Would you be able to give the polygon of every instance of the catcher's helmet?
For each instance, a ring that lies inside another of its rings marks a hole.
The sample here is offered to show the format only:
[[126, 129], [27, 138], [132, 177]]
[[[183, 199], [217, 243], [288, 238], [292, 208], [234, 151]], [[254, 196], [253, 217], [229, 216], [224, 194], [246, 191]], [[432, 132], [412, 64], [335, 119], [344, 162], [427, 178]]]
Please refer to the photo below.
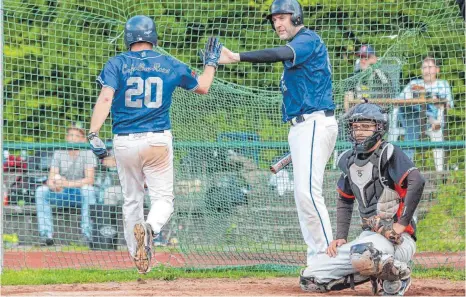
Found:
[[272, 16], [276, 14], [291, 14], [291, 21], [294, 26], [298, 26], [303, 24], [303, 12], [302, 8], [300, 4], [297, 0], [274, 0], [270, 8], [270, 12], [266, 17], [271, 23], [273, 29], [275, 30], [275, 28], [272, 20]]
[[[363, 103], [355, 106], [344, 116], [345, 126], [349, 134], [349, 140], [353, 143], [354, 147], [357, 152], [362, 153], [369, 151], [387, 132], [389, 128], [388, 115], [387, 111], [381, 107], [375, 104], [367, 103]], [[373, 121], [376, 125], [376, 130], [373, 135], [368, 137], [363, 141], [357, 141], [355, 137], [353, 129], [352, 124], [361, 121]]]
[[126, 22], [125, 26], [124, 39], [126, 47], [129, 49], [132, 44], [139, 42], [146, 42], [150, 43], [154, 46], [157, 46], [157, 35], [155, 22], [150, 18], [146, 16], [142, 15], [138, 15], [131, 18]]

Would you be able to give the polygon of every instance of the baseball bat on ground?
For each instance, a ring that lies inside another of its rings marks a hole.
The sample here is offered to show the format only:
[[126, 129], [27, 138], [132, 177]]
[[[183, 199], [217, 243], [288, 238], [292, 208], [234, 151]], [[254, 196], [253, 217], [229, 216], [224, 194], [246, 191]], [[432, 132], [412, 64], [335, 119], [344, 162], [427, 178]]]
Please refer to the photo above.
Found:
[[291, 153], [288, 153], [282, 157], [275, 163], [270, 166], [270, 171], [275, 174], [276, 174], [281, 170], [291, 163], [292, 161], [291, 157]]

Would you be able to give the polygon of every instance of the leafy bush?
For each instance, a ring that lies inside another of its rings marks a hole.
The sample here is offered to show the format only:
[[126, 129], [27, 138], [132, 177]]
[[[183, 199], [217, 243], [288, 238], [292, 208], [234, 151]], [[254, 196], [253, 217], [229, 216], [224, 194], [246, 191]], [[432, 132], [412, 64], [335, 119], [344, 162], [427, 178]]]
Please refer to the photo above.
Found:
[[[4, 138], [8, 142], [30, 142], [63, 141], [64, 127], [74, 120], [88, 122], [98, 91], [95, 81], [107, 58], [126, 50], [123, 43], [122, 30], [127, 17], [136, 14], [146, 14], [156, 19], [160, 48], [195, 68], [201, 67], [196, 53], [209, 35], [218, 35], [224, 44], [232, 50], [239, 52], [282, 45], [265, 19], [271, 0], [209, 1], [157, 1], [141, 5], [138, 1], [116, 0], [83, 1], [5, 0], [5, 37], [4, 66], [5, 124]], [[465, 133], [465, 76], [463, 58], [465, 49], [464, 38], [464, 25], [454, 0], [417, 1], [407, 0], [394, 1], [350, 0], [334, 0], [328, 1], [302, 0], [305, 17], [305, 25], [319, 33], [329, 49], [335, 86], [335, 100], [341, 109], [343, 97], [341, 83], [352, 74], [355, 59], [354, 52], [361, 43], [374, 44], [380, 57], [389, 56], [399, 57], [403, 62], [403, 84], [420, 74], [420, 63], [423, 55], [432, 53], [443, 63], [441, 78], [449, 81], [453, 89], [456, 108], [448, 113], [449, 140], [463, 140]], [[282, 70], [281, 64], [261, 65], [243, 63], [235, 65], [221, 66], [216, 77], [239, 86], [230, 87], [242, 90], [246, 99], [253, 94], [262, 100], [249, 107], [244, 100], [237, 100], [232, 103], [236, 107], [235, 114], [254, 114], [253, 118], [269, 119], [271, 113], [280, 115], [280, 97], [278, 85]], [[195, 117], [195, 123], [209, 122], [224, 123], [223, 116], [230, 106], [223, 104], [220, 109], [203, 115], [189, 114], [189, 110], [183, 110], [184, 118]], [[270, 131], [277, 130], [279, 135], [286, 135], [286, 128], [278, 120], [262, 121], [256, 131], [262, 138], [271, 139]], [[191, 139], [195, 135], [198, 140], [213, 140], [214, 135], [204, 138], [198, 134], [191, 135], [192, 127], [174, 120], [174, 131]], [[223, 128], [233, 131], [244, 131], [243, 116], [240, 120], [210, 129], [223, 133]], [[222, 101], [230, 96], [231, 89], [227, 87], [211, 100]], [[199, 100], [198, 96], [187, 97], [186, 92], [177, 92], [183, 102]], [[109, 124], [101, 131], [104, 137], [110, 137]], [[272, 102], [273, 108], [258, 108]], [[272, 97], [268, 91], [277, 92]], [[185, 140], [179, 136], [176, 140]]]

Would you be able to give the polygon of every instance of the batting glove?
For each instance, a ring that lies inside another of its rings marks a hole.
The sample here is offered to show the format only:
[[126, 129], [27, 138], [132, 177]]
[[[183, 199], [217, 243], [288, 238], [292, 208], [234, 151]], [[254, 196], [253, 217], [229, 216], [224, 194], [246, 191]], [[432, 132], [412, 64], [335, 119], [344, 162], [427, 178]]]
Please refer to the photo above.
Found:
[[203, 56], [201, 59], [203, 62], [204, 66], [212, 66], [216, 68], [217, 68], [219, 59], [220, 59], [222, 49], [223, 45], [219, 41], [218, 37], [209, 37], [209, 38], [205, 46], [205, 48], [203, 52]]
[[88, 134], [87, 138], [89, 142], [92, 152], [100, 159], [104, 158], [108, 156], [108, 151], [107, 151], [105, 143], [99, 138], [95, 132], [92, 132]]

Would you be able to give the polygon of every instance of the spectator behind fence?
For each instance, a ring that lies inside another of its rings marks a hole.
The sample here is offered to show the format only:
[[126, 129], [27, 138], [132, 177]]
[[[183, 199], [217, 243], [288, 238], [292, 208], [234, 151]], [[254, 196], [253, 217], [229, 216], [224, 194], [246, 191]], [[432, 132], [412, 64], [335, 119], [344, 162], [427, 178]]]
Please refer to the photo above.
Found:
[[103, 178], [101, 186], [102, 190], [101, 195], [101, 200], [103, 204], [108, 205], [123, 205], [123, 197], [121, 185], [119, 180], [118, 175], [115, 157], [112, 152], [109, 152], [109, 156], [105, 157], [102, 161], [102, 164], [105, 169]]
[[345, 93], [345, 100], [360, 99], [367, 99], [390, 98], [393, 90], [393, 86], [388, 74], [384, 72], [381, 68], [377, 67], [370, 69], [372, 65], [374, 65], [379, 61], [375, 51], [374, 47], [370, 45], [362, 45], [356, 54], [359, 58], [355, 66], [355, 70], [354, 74], [356, 81], [354, 86]]
[[[428, 99], [432, 99], [447, 100], [446, 109], [453, 108], [453, 102], [451, 90], [447, 81], [437, 79], [437, 75], [440, 73], [440, 69], [433, 57], [428, 56], [423, 59], [422, 66], [422, 79], [414, 79], [407, 85], [399, 96], [402, 99], [409, 99], [418, 98], [423, 94]], [[424, 128], [427, 134], [430, 138], [432, 142], [440, 142], [444, 140], [443, 133], [443, 115], [437, 107], [433, 104], [427, 104], [426, 112], [427, 118], [427, 127], [421, 128], [421, 106], [417, 105], [401, 107], [400, 110], [399, 118], [406, 131], [404, 141], [419, 141], [421, 134], [421, 129]], [[435, 148], [433, 152], [436, 171], [444, 171], [444, 150], [440, 148]], [[414, 158], [414, 149], [408, 149], [405, 152], [412, 161]]]
[[[52, 213], [51, 206], [75, 208], [81, 208], [81, 230], [82, 234], [81, 241], [82, 244], [89, 244], [91, 237], [92, 231], [89, 212], [89, 204], [95, 204], [96, 200], [95, 192], [93, 187], [95, 170], [97, 163], [96, 159], [93, 153], [89, 150], [70, 149], [68, 150], [59, 150], [55, 151], [53, 157], [47, 182], [36, 190], [35, 198], [36, 202], [38, 223], [40, 238], [40, 244], [49, 246], [54, 244], [53, 235], [54, 235]], [[87, 142], [84, 129], [77, 123], [67, 129], [66, 140], [70, 144]]]

